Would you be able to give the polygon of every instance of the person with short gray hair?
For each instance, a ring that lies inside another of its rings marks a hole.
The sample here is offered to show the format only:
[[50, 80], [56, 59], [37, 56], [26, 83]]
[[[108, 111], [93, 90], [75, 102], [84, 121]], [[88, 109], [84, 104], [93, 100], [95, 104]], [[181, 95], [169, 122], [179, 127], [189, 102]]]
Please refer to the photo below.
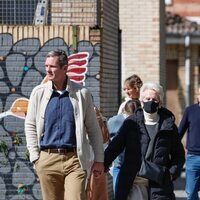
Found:
[[184, 149], [179, 137], [177, 128], [175, 124], [175, 118], [172, 112], [163, 107], [163, 99], [164, 95], [162, 86], [154, 82], [149, 83], [145, 83], [140, 90], [140, 96], [141, 108], [136, 109], [135, 113], [126, 119], [115, 137], [105, 151], [105, 160], [104, 164], [107, 171], [111, 162], [125, 149], [124, 161], [117, 182], [115, 200], [133, 200], [138, 199], [149, 200], [147, 199], [155, 200], [164, 199], [175, 200], [173, 181], [178, 178], [185, 161]]
[[150, 89], [156, 91], [157, 95], [158, 94], [160, 102], [161, 103], [163, 102], [164, 94], [163, 88], [160, 84], [153, 82], [148, 82], [144, 84], [140, 89], [140, 98], [139, 96], [140, 101], [142, 101], [145, 95], [145, 91], [148, 89]]
[[175, 200], [173, 185], [173, 181], [179, 176], [182, 168], [185, 161], [184, 152], [183, 146], [178, 136], [178, 132], [175, 123], [175, 118], [172, 112], [167, 109], [163, 107], [163, 102], [164, 94], [163, 87], [159, 84], [155, 82], [147, 82], [141, 87], [140, 94], [140, 98], [142, 109], [137, 112], [135, 116], [140, 128], [142, 160], [142, 164], [138, 175], [139, 179], [141, 176], [143, 183], [147, 186], [147, 190], [149, 190], [150, 199], [166, 199]]
[[51, 51], [47, 54], [46, 58], [53, 57], [58, 57], [59, 61], [60, 68], [61, 67], [69, 65], [68, 64], [68, 57], [65, 51], [61, 50], [57, 50], [55, 51]]

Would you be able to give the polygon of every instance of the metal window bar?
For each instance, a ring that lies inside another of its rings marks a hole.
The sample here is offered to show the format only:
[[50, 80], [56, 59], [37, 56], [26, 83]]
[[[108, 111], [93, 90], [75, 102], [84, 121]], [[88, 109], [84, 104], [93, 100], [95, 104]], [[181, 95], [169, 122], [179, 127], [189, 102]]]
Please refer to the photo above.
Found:
[[[34, 18], [38, 0], [0, 0], [0, 24], [3, 25], [32, 25], [34, 21]], [[49, 25], [50, 17], [51, 16], [48, 16], [48, 22], [47, 22]], [[50, 9], [50, 6], [48, 6], [48, 9]]]

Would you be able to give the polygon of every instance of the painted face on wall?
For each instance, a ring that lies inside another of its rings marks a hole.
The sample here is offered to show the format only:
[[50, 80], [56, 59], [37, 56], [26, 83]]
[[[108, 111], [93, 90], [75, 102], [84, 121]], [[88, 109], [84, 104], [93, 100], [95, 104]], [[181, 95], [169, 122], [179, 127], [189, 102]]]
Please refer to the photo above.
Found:
[[129, 84], [125, 84], [124, 86], [124, 90], [128, 97], [132, 99], [138, 99], [139, 97], [139, 93], [140, 95], [139, 91], [140, 90], [135, 87], [130, 87], [130, 85]]
[[160, 100], [159, 96], [155, 90], [154, 90], [149, 89], [144, 92], [144, 97], [141, 103], [143, 108], [145, 112], [150, 113], [154, 113], [158, 111], [158, 108], [160, 104]]
[[54, 83], [61, 82], [65, 80], [66, 80], [66, 78], [67, 66], [65, 66], [61, 67], [59, 61], [59, 57], [55, 56], [56, 57], [47, 57], [45, 63], [45, 67], [48, 80], [50, 80], [54, 82]]

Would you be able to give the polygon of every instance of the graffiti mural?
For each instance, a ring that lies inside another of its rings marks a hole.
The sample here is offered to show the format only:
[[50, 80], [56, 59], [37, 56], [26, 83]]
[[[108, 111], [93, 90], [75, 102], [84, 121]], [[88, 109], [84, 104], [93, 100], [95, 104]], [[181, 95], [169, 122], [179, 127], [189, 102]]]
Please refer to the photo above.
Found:
[[[77, 77], [74, 70], [77, 64], [80, 65], [80, 60], [75, 62], [74, 61], [72, 55], [73, 54], [72, 47], [65, 43], [65, 41], [61, 38], [52, 38], [42, 45], [41, 44], [39, 38], [27, 38], [13, 43], [13, 38], [11, 34], [3, 33], [0, 36], [0, 200], [21, 200], [25, 199], [30, 200], [42, 200], [39, 182], [32, 165], [29, 161], [29, 157], [26, 145], [24, 131], [24, 122], [25, 112], [30, 94], [33, 88], [44, 80], [45, 74], [44, 64], [46, 55], [50, 50], [61, 49], [67, 52], [68, 56], [72, 58], [71, 66], [69, 74]], [[79, 72], [79, 78], [75, 80], [82, 80], [87, 88], [88, 87], [93, 95], [95, 104], [99, 106], [99, 101], [100, 57], [100, 44], [98, 43], [94, 45], [89, 41], [80, 41], [77, 45], [78, 54], [82, 55], [81, 52], [88, 52], [88, 57], [87, 70], [85, 67], [84, 61], [81, 63], [83, 67]]]

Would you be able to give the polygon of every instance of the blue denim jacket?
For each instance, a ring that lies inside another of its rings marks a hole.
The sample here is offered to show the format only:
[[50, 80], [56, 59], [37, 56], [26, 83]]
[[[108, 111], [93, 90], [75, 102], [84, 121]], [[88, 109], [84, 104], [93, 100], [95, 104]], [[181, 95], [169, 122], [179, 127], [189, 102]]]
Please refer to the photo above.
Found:
[[[116, 115], [112, 117], [108, 120], [108, 128], [110, 135], [111, 139], [117, 135], [117, 133], [122, 125], [125, 119], [125, 116], [123, 114], [119, 114], [117, 115]], [[124, 160], [124, 152], [123, 152], [114, 160], [113, 164], [115, 164], [112, 166], [119, 168], [120, 168]]]

